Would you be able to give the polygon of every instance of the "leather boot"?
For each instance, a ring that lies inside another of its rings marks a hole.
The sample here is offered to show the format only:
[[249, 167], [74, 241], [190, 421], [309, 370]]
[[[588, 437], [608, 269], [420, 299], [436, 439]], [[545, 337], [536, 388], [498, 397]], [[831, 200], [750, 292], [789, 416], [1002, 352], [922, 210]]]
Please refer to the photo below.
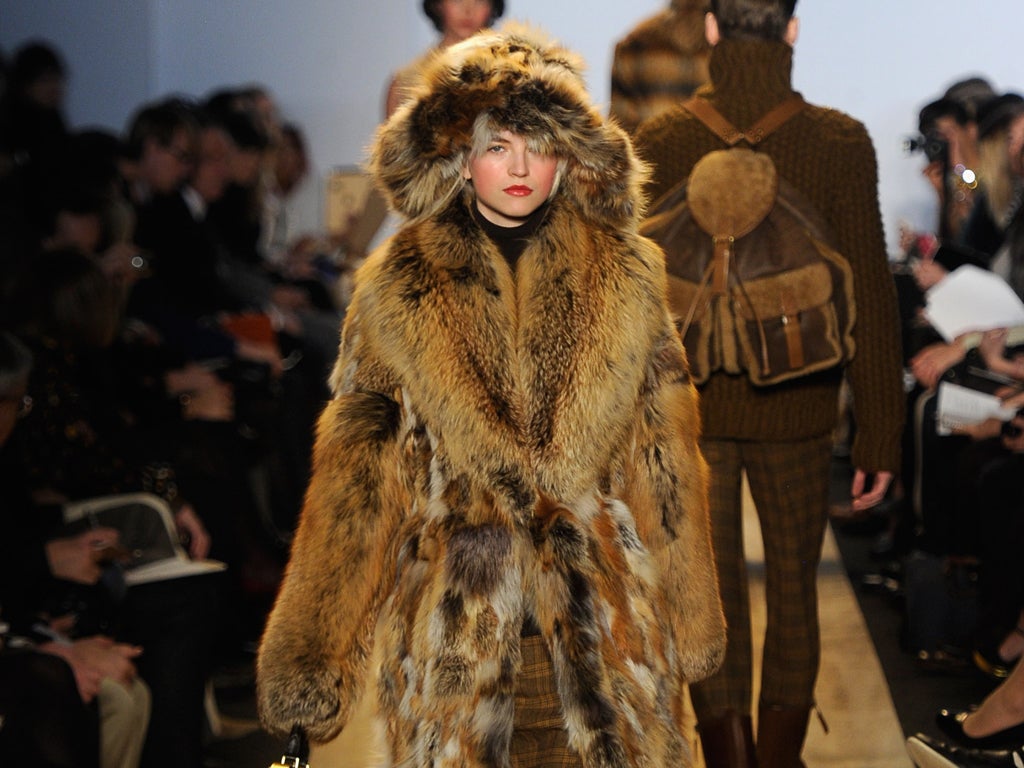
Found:
[[792, 707], [761, 704], [758, 711], [757, 748], [757, 757], [760, 768], [806, 768], [800, 757], [808, 727], [809, 707]]
[[718, 718], [703, 719], [699, 720], [698, 729], [703, 753], [707, 768], [757, 768], [758, 764], [753, 741], [752, 721], [750, 715], [742, 715], [732, 709]]

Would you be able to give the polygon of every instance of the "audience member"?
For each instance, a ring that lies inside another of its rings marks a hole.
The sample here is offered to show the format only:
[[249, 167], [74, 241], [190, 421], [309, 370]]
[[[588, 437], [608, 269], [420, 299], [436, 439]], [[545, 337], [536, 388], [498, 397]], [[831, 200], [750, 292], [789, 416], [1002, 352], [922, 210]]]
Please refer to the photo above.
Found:
[[704, 32], [705, 16], [708, 4], [707, 0], [670, 0], [667, 8], [642, 21], [615, 45], [611, 74], [611, 97], [609, 115], [631, 134], [642, 121], [673, 107], [708, 80], [709, 47]]
[[91, 766], [102, 768], [135, 768], [139, 763], [149, 717], [150, 695], [132, 663], [144, 650], [98, 634], [72, 637], [67, 634], [70, 618], [50, 614], [51, 596], [63, 584], [95, 585], [103, 576], [103, 560], [118, 547], [118, 534], [114, 529], [100, 528], [71, 536], [61, 533], [60, 507], [44, 508], [32, 502], [21, 474], [5, 448], [18, 420], [27, 415], [33, 402], [27, 392], [32, 355], [12, 334], [0, 333], [0, 484], [4, 497], [0, 521], [0, 617], [5, 625], [0, 642], [0, 762], [6, 765]]
[[[36, 360], [27, 390], [35, 405], [9, 443], [13, 457], [35, 503], [62, 503], [122, 492], [143, 490], [159, 494], [171, 504], [176, 522], [192, 556], [202, 559], [211, 549], [206, 527], [186, 499], [160, 440], [134, 426], [136, 422], [119, 393], [123, 390], [111, 361], [111, 344], [119, 328], [120, 312], [108, 280], [94, 260], [75, 251], [44, 252], [35, 257], [25, 292], [31, 299], [22, 333]], [[70, 636], [103, 630], [145, 650], [135, 661], [152, 694], [152, 713], [142, 760], [145, 766], [200, 764], [202, 750], [205, 684], [209, 674], [213, 644], [221, 631], [217, 604], [221, 588], [218, 574], [131, 586], [127, 591], [117, 582], [104, 582], [104, 590], [92, 591], [69, 631]], [[80, 591], [68, 589], [68, 599], [79, 602]]]
[[414, 82], [422, 66], [435, 52], [467, 38], [483, 28], [490, 26], [505, 12], [505, 0], [422, 0], [422, 9], [441, 36], [435, 47], [426, 52], [398, 71], [389, 82], [386, 93], [384, 114], [387, 119], [404, 99], [408, 89]]
[[[919, 732], [907, 740], [907, 748], [911, 757], [920, 768], [997, 768], [1015, 768], [1024, 763], [1024, 664], [1017, 664], [1002, 683], [997, 687], [976, 707], [969, 710], [941, 709], [936, 716], [937, 726], [950, 741], [939, 740]], [[1024, 451], [1024, 442], [1018, 440], [1016, 451]], [[1024, 428], [1024, 419], [1018, 419], [1017, 427]]]

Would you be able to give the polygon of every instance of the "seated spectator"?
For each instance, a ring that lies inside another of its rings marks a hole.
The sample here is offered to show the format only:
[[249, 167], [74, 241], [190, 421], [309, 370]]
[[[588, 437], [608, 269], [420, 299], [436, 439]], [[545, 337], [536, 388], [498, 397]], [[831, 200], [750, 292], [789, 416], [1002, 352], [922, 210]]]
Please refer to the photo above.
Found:
[[[997, 435], [968, 430], [946, 436], [936, 431], [937, 389], [943, 381], [965, 382], [972, 367], [1017, 379], [1018, 373], [1014, 350], [1006, 351], [1006, 329], [965, 335], [947, 343], [922, 321], [922, 315], [906, 313], [919, 346], [908, 355], [908, 368], [917, 383], [909, 395], [915, 419], [907, 433], [903, 484], [908, 502], [905, 509], [915, 533], [911, 546], [916, 552], [906, 565], [919, 569], [930, 563], [935, 572], [964, 571], [965, 585], [978, 578], [977, 597], [955, 608], [948, 597], [932, 604], [916, 591], [920, 574], [907, 574], [909, 614], [937, 627], [936, 616], [947, 610], [962, 611], [947, 624], [956, 637], [949, 647], [956, 656], [972, 657], [982, 669], [1004, 675], [1008, 665], [1019, 653], [1014, 632], [1023, 602], [1014, 564], [1007, 560], [1006, 550], [1019, 542], [1016, 520], [1021, 502], [1016, 457]], [[982, 263], [1006, 278], [1019, 296], [1024, 296], [1024, 281], [1010, 279], [1024, 254], [1015, 229], [1024, 181], [1019, 171], [1019, 148], [1011, 150], [1015, 126], [1024, 126], [1024, 100], [1004, 94], [978, 107], [979, 136], [976, 168], [981, 170], [974, 211], [961, 227], [962, 242], [974, 253], [983, 255]], [[956, 264], [937, 265], [926, 257], [913, 272], [921, 292], [937, 285]], [[932, 643], [914, 648], [928, 658], [943, 651]], [[912, 610], [919, 600], [932, 606], [926, 612]]]
[[[907, 749], [912, 759], [920, 766], [962, 766], [966, 768], [998, 767], [1015, 768], [1024, 762], [1024, 665], [1017, 664], [1005, 680], [997, 687], [976, 707], [969, 710], [942, 708], [936, 715], [936, 723], [950, 741], [942, 741], [919, 732], [907, 740]], [[1017, 444], [1017, 451], [1024, 450], [1024, 441]], [[1018, 419], [1018, 427], [1024, 428], [1024, 420]]]
[[[22, 332], [36, 359], [28, 391], [36, 404], [12, 438], [10, 456], [36, 504], [57, 504], [120, 492], [144, 490], [159, 494], [173, 506], [175, 519], [193, 557], [204, 558], [211, 549], [206, 527], [188, 502], [164, 453], [165, 445], [133, 427], [133, 415], [118, 396], [121, 388], [109, 360], [111, 342], [119, 328], [120, 308], [112, 299], [109, 282], [92, 259], [73, 250], [41, 253], [34, 261], [31, 279], [23, 291], [31, 299]], [[143, 757], [144, 765], [198, 766], [202, 756], [205, 684], [210, 672], [211, 655], [220, 630], [221, 575], [213, 574], [132, 586], [123, 592], [115, 581], [92, 600], [67, 631], [71, 638], [96, 627], [145, 650], [135, 661], [152, 694], [152, 712]]]
[[60, 533], [60, 509], [42, 510], [29, 499], [21, 474], [11, 471], [5, 448], [19, 418], [28, 413], [32, 402], [26, 394], [32, 355], [11, 334], [0, 334], [0, 483], [5, 497], [0, 519], [0, 617], [6, 626], [0, 652], [0, 760], [4, 765], [96, 766], [100, 768], [135, 768], [139, 763], [149, 716], [150, 696], [133, 663], [143, 650], [98, 634], [71, 639], [65, 632], [69, 617], [47, 615], [48, 597], [61, 582], [95, 586], [102, 576], [102, 562], [117, 546], [117, 531], [101, 528], [68, 537]]
[[20, 195], [20, 199], [4, 200], [5, 204], [13, 204], [23, 217], [20, 226], [24, 228], [28, 240], [36, 239], [40, 230], [43, 204], [58, 173], [66, 164], [69, 135], [64, 114], [64, 105], [68, 72], [61, 53], [49, 42], [39, 40], [26, 43], [16, 50], [12, 59], [7, 87], [0, 105], [0, 153], [11, 158], [14, 166], [15, 185], [11, 191]]

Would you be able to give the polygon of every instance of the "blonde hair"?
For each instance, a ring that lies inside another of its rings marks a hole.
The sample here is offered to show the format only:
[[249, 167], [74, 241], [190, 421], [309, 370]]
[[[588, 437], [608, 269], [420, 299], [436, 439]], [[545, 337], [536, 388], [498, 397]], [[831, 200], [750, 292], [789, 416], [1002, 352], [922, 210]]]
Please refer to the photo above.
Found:
[[985, 193], [987, 208], [994, 221], [1002, 228], [1008, 223], [1007, 218], [1011, 212], [1014, 195], [1014, 182], [1010, 167], [1008, 148], [1009, 128], [1001, 128], [991, 132], [978, 142], [978, 181]]

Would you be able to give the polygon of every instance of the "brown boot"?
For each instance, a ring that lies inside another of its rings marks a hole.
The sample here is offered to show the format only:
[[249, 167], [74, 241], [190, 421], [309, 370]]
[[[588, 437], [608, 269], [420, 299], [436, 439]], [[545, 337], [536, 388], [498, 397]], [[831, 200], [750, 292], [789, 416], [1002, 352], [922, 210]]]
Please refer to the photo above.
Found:
[[742, 715], [730, 709], [726, 714], [716, 718], [700, 719], [698, 727], [706, 768], [757, 768], [758, 764], [753, 741], [752, 721], [750, 715]]
[[802, 751], [808, 724], [809, 708], [768, 705], [762, 703], [758, 709], [757, 757], [760, 768], [805, 768], [800, 756]]

